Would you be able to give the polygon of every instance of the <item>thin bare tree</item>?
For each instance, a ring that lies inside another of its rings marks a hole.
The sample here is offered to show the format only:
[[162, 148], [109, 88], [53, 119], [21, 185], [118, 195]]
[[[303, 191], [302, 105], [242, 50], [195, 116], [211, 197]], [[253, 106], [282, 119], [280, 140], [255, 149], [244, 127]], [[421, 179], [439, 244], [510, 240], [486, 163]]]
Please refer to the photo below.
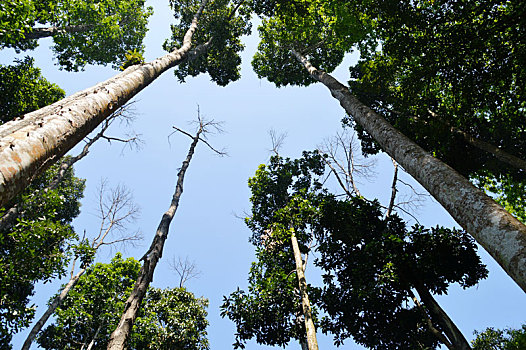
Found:
[[183, 288], [187, 281], [193, 278], [197, 278], [201, 275], [201, 271], [198, 270], [196, 265], [194, 261], [190, 261], [186, 256], [184, 260], [179, 256], [176, 260], [175, 255], [169, 263], [170, 268], [179, 276], [179, 288]]
[[370, 179], [376, 175], [374, 168], [376, 163], [374, 159], [366, 159], [360, 156], [358, 150], [359, 149], [353, 134], [346, 128], [343, 131], [338, 133], [333, 137], [326, 139], [322, 145], [318, 146], [318, 152], [325, 155], [322, 159], [330, 169], [332, 173], [336, 178], [340, 186], [344, 191], [346, 195], [350, 197], [356, 195], [361, 196], [356, 178]]
[[309, 73], [311, 77], [325, 85], [349, 115], [371, 135], [390, 156], [394, 159], [440, 203], [460, 225], [476, 239], [522, 289], [526, 292], [526, 226], [519, 221], [487, 195], [479, 189], [475, 188], [468, 180], [446, 164], [431, 155], [391, 125], [380, 115], [362, 103], [350, 92], [348, 88], [329, 74], [313, 66], [306, 57], [297, 51], [291, 50], [293, 54]]
[[[107, 188], [107, 184], [104, 180], [99, 187], [98, 216], [100, 220], [100, 227], [98, 233], [91, 239], [89, 244], [91, 256], [87, 257], [76, 257], [72, 263], [70, 279], [64, 286], [60, 292], [49, 305], [47, 309], [33, 327], [27, 337], [22, 347], [22, 350], [29, 350], [32, 343], [49, 318], [62, 303], [70, 291], [77, 283], [79, 279], [86, 271], [93, 262], [94, 256], [100, 247], [118, 244], [133, 244], [143, 238], [138, 232], [128, 233], [128, 226], [136, 220], [140, 210], [133, 200], [132, 194], [126, 187], [119, 185], [110, 189]], [[75, 265], [78, 260], [81, 260], [80, 270], [74, 275]], [[88, 243], [84, 239], [79, 244]], [[119, 236], [115, 237], [118, 232]], [[112, 239], [108, 240], [111, 235]]]
[[211, 132], [220, 130], [219, 124], [213, 121], [205, 121], [201, 119], [198, 109], [198, 128], [196, 134], [192, 135], [184, 130], [174, 127], [174, 129], [190, 137], [192, 140], [188, 153], [178, 173], [176, 188], [169, 207], [162, 217], [150, 247], [141, 259], [143, 263], [133, 290], [125, 303], [124, 310], [117, 326], [110, 336], [107, 348], [109, 350], [121, 350], [125, 348], [129, 335], [135, 321], [140, 305], [153, 278], [153, 275], [158, 262], [161, 259], [165, 242], [168, 236], [170, 224], [179, 206], [179, 202], [183, 191], [183, 184], [185, 175], [198, 143], [200, 141], [206, 145], [217, 154], [224, 155], [224, 152], [216, 150], [206, 139], [206, 134]]

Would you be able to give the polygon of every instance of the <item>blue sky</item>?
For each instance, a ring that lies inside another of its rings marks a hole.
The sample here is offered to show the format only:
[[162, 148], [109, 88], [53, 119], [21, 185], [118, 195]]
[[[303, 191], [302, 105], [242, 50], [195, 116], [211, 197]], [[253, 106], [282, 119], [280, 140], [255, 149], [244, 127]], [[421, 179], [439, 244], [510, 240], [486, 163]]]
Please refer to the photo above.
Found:
[[[163, 258], [155, 274], [153, 285], [157, 287], [175, 286], [179, 280], [169, 268], [168, 261], [174, 256], [187, 257], [195, 262], [202, 275], [186, 284], [189, 290], [210, 300], [208, 329], [211, 349], [229, 349], [234, 339], [234, 327], [230, 321], [219, 317], [219, 307], [223, 298], [238, 287], [245, 288], [247, 275], [253, 256], [253, 247], [247, 242], [250, 233], [240, 218], [250, 209], [247, 181], [259, 165], [269, 160], [271, 143], [268, 133], [270, 129], [288, 134], [281, 153], [289, 157], [299, 157], [302, 150], [311, 150], [341, 129], [340, 121], [345, 114], [326, 88], [318, 84], [305, 88], [276, 88], [265, 80], [259, 80], [250, 68], [250, 60], [257, 47], [257, 37], [253, 35], [245, 40], [241, 80], [224, 87], [215, 86], [206, 75], [188, 79], [183, 85], [168, 71], [137, 96], [135, 131], [141, 134], [145, 143], [141, 151], [122, 151], [121, 145], [101, 141], [94, 146], [89, 156], [76, 166], [77, 176], [88, 179], [81, 216], [73, 223], [78, 232], [94, 233], [99, 225], [96, 217], [97, 187], [103, 177], [112, 185], [123, 184], [133, 191], [135, 200], [142, 210], [140, 218], [129, 230], [140, 228], [145, 238], [142, 246], [126, 249], [125, 255], [140, 258], [147, 248], [162, 215], [169, 206], [179, 168], [189, 146], [189, 139], [179, 134], [170, 135], [174, 125], [192, 131], [188, 122], [196, 119], [198, 104], [202, 116], [224, 122], [225, 133], [209, 137], [214, 147], [227, 149], [229, 157], [219, 157], [201, 144], [198, 148], [187, 174], [180, 206], [171, 227]], [[483, 250], [479, 251], [490, 272], [489, 278], [467, 291], [452, 286], [448, 296], [438, 297], [439, 302], [469, 339], [473, 338], [473, 330], [481, 330], [487, 327], [519, 327], [525, 320], [526, 296]], [[68, 95], [108, 78], [117, 73], [109, 68], [88, 66], [84, 72], [72, 73], [61, 71], [53, 64], [50, 40], [41, 40], [39, 49], [25, 54], [34, 56], [45, 77], [65, 89]], [[148, 1], [155, 11], [146, 40], [146, 61], [164, 54], [160, 45], [169, 35], [169, 27], [172, 17], [166, 1]], [[377, 157], [376, 177], [361, 180], [361, 193], [369, 198], [378, 198], [385, 204], [389, 198], [393, 169], [390, 159], [383, 155]], [[417, 213], [421, 223], [428, 226], [439, 225], [452, 227], [456, 224], [439, 205], [430, 198]], [[34, 302], [41, 306], [58, 289], [58, 282], [38, 287]], [[334, 74], [342, 83], [348, 79], [348, 66], [356, 60], [357, 55], [349, 55]], [[3, 50], [0, 54], [0, 64], [11, 64], [15, 51]], [[108, 249], [98, 254], [98, 261], [108, 261], [115, 252]], [[330, 337], [320, 336], [320, 348], [333, 348]], [[14, 337], [14, 349], [18, 348], [27, 334], [23, 332]], [[318, 281], [315, 269], [308, 268], [307, 281]], [[247, 350], [267, 348], [250, 342]], [[361, 349], [350, 341], [342, 349]], [[406, 174], [401, 174], [404, 179], [424, 191]], [[117, 124], [110, 133], [123, 135]], [[299, 349], [299, 344], [290, 344], [286, 349]]]

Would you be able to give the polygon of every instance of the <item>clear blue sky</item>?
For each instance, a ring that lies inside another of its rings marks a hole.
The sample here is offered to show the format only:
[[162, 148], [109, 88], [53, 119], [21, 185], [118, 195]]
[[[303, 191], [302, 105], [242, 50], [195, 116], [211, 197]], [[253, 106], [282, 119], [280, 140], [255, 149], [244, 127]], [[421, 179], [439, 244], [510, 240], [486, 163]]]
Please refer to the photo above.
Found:
[[[155, 274], [153, 285], [157, 287], [175, 286], [178, 280], [167, 264], [173, 256], [187, 257], [195, 262], [202, 275], [186, 284], [189, 290], [210, 300], [208, 332], [212, 350], [230, 349], [234, 338], [234, 327], [230, 321], [219, 317], [219, 307], [223, 298], [238, 287], [245, 288], [248, 271], [253, 257], [253, 247], [247, 242], [250, 232], [239, 217], [250, 210], [247, 181], [259, 164], [267, 162], [271, 145], [268, 132], [271, 128], [288, 134], [282, 154], [291, 157], [300, 156], [302, 150], [310, 150], [341, 129], [340, 120], [345, 114], [326, 89], [318, 84], [305, 88], [276, 88], [264, 80], [259, 80], [250, 68], [250, 60], [257, 47], [257, 36], [245, 39], [246, 46], [241, 80], [224, 87], [215, 86], [206, 75], [188, 79], [187, 83], [180, 85], [171, 72], [167, 72], [137, 96], [136, 110], [138, 117], [132, 128], [146, 141], [141, 151], [122, 151], [122, 146], [101, 141], [92, 150], [89, 156], [76, 166], [78, 176], [88, 179], [81, 215], [73, 224], [78, 232], [96, 233], [98, 223], [96, 216], [97, 187], [103, 177], [112, 185], [122, 184], [133, 190], [136, 202], [142, 209], [141, 217], [130, 230], [140, 228], [146, 238], [141, 246], [126, 250], [124, 255], [140, 258], [148, 247], [162, 214], [168, 208], [174, 188], [177, 171], [188, 149], [189, 139], [177, 133], [168, 140], [173, 125], [191, 130], [187, 122], [195, 119], [198, 104], [202, 115], [223, 122], [226, 133], [210, 137], [210, 142], [218, 148], [226, 147], [230, 156], [222, 159], [200, 144], [188, 171], [180, 207], [173, 221], [163, 258]], [[452, 287], [448, 296], [438, 297], [439, 302], [469, 339], [473, 338], [473, 331], [490, 327], [519, 327], [526, 319], [526, 296], [483, 250], [479, 251], [490, 272], [489, 278], [467, 291]], [[49, 40], [42, 40], [38, 49], [25, 54], [34, 56], [45, 77], [63, 87], [68, 95], [108, 78], [117, 73], [109, 68], [88, 66], [84, 72], [72, 73], [60, 71], [53, 63]], [[161, 43], [169, 36], [169, 24], [172, 19], [166, 0], [147, 1], [155, 10], [146, 40], [146, 60], [162, 55]], [[389, 199], [393, 169], [390, 159], [383, 154], [377, 158], [376, 177], [361, 180], [361, 193], [371, 199], [377, 197], [385, 204]], [[448, 214], [431, 199], [416, 213], [422, 224], [451, 226], [456, 225]], [[38, 287], [34, 302], [41, 306], [58, 289], [58, 283]], [[349, 55], [334, 75], [344, 83], [348, 78], [348, 67], [357, 57]], [[3, 50], [0, 54], [0, 64], [11, 64], [15, 51]], [[98, 261], [108, 261], [115, 252], [108, 249], [98, 254]], [[329, 337], [320, 336], [320, 348], [334, 348]], [[27, 333], [23, 332], [14, 337], [14, 349], [19, 348]], [[318, 278], [315, 270], [308, 268], [307, 279], [315, 282]], [[342, 349], [362, 349], [349, 340]], [[267, 348], [253, 342], [247, 346], [247, 350]], [[110, 133], [121, 136], [123, 131], [114, 126]], [[403, 179], [420, 187], [404, 173]], [[290, 344], [286, 349], [299, 349], [299, 344]]]

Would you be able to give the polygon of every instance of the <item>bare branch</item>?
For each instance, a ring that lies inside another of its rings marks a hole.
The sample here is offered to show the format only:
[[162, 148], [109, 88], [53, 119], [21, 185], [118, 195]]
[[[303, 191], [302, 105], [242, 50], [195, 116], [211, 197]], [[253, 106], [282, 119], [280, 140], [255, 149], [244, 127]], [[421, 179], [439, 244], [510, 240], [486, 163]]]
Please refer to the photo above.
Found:
[[189, 261], [187, 256], [183, 261], [181, 257], [175, 258], [175, 255], [169, 263], [170, 268], [179, 276], [179, 288], [183, 288], [185, 283], [189, 280], [193, 278], [198, 278], [202, 273], [198, 270], [194, 261]]
[[271, 139], [272, 147], [269, 151], [274, 153], [275, 155], [279, 155], [279, 151], [283, 145], [285, 140], [288, 136], [286, 132], [283, 132], [279, 133], [274, 129], [269, 129], [268, 133]]

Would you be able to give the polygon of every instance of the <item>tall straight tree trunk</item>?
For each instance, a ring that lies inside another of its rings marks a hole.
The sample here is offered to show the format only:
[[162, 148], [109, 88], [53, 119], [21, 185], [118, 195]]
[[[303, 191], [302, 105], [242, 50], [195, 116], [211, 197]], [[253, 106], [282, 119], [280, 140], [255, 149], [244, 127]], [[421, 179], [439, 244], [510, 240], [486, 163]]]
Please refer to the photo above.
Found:
[[57, 33], [74, 33], [83, 32], [88, 30], [93, 26], [89, 25], [73, 25], [71, 26], [58, 27], [52, 26], [54, 27], [31, 28], [31, 32], [25, 34], [25, 39], [39, 39], [47, 37], [51, 37]]
[[384, 118], [362, 103], [350, 93], [349, 89], [330, 75], [315, 68], [307, 59], [297, 52], [292, 52], [313, 78], [324, 84], [345, 110], [360, 125], [380, 144], [383, 149], [424, 187], [450, 214], [457, 222], [461, 226], [475, 238], [478, 243], [484, 247], [520, 287], [526, 293], [526, 226], [520, 222], [488, 196], [471, 184], [468, 180], [446, 164], [431, 155], [388, 123]]
[[306, 279], [304, 273], [304, 266], [296, 235], [295, 234], [294, 229], [291, 229], [291, 242], [294, 254], [299, 287], [305, 323], [306, 333], [306, 337], [308, 348], [308, 350], [318, 350], [318, 346], [315, 327], [313, 322], [311, 309], [310, 302], [308, 296]]
[[440, 306], [431, 294], [428, 289], [421, 285], [415, 287], [423, 303], [429, 312], [438, 323], [442, 326], [443, 330], [452, 344], [454, 349], [459, 350], [472, 350], [468, 342], [462, 333], [455, 324], [449, 317], [447, 314]]
[[102, 121], [166, 71], [187, 59], [194, 59], [206, 50], [208, 44], [200, 45], [190, 53], [192, 36], [197, 27], [198, 20], [208, 0], [203, 0], [200, 7], [183, 39], [183, 45], [178, 49], [149, 63], [130, 67], [116, 76], [55, 103], [51, 105], [25, 115], [23, 119], [8, 122], [0, 126], [0, 207], [4, 205], [50, 165], [72, 148], [99, 125]]
[[184, 176], [194, 153], [195, 148], [199, 140], [200, 134], [204, 131], [202, 123], [191, 144], [186, 158], [183, 162], [178, 174], [176, 188], [168, 211], [163, 215], [151, 245], [149, 249], [141, 259], [143, 263], [133, 290], [127, 300], [120, 320], [115, 330], [111, 334], [107, 348], [109, 350], [120, 350], [124, 349], [139, 309], [141, 303], [153, 278], [154, 271], [157, 264], [162, 255], [165, 241], [167, 238], [169, 230], [169, 226], [178, 208], [179, 202], [183, 189]]

